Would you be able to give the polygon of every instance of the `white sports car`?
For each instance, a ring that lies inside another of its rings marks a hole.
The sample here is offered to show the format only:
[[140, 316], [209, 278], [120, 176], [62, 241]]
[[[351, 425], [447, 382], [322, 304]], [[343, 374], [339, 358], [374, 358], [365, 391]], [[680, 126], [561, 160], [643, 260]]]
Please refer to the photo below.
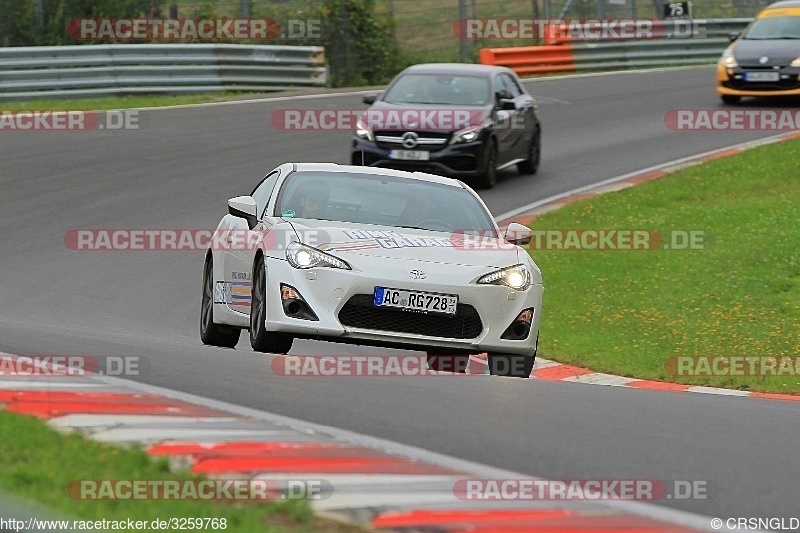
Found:
[[427, 351], [429, 364], [444, 356], [466, 363], [469, 354], [488, 353], [491, 374], [526, 377], [530, 374], [537, 349], [543, 287], [540, 270], [521, 246], [530, 243], [531, 230], [519, 224], [510, 224], [503, 235], [480, 197], [461, 181], [422, 173], [322, 163], [286, 163], [271, 171], [250, 195], [229, 199], [229, 213], [222, 218], [205, 258], [200, 334], [204, 344], [235, 347], [242, 329], [248, 329], [253, 350], [287, 354], [295, 338], [303, 338]]

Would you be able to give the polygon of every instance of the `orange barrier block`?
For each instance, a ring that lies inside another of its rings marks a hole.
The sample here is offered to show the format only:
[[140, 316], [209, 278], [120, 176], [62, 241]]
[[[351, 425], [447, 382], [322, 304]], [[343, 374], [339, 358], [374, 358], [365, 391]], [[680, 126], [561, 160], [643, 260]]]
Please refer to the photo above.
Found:
[[481, 49], [479, 54], [481, 64], [505, 66], [513, 70], [520, 76], [543, 73], [576, 71], [571, 45], [562, 44], [560, 45], [553, 45], [507, 48], [497, 48]]

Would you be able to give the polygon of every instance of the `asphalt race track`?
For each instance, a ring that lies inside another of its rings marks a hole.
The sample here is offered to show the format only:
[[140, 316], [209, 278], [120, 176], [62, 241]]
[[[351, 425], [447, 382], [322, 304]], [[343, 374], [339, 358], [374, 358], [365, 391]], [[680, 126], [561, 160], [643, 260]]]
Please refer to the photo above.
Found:
[[[152, 365], [141, 381], [388, 439], [511, 470], [557, 479], [614, 479], [707, 480], [711, 489], [708, 501], [663, 501], [658, 504], [718, 517], [789, 517], [796, 513], [800, 463], [797, 459], [800, 405], [786, 402], [499, 378], [289, 378], [276, 376], [269, 365], [273, 356], [253, 353], [244, 333], [235, 351], [203, 347], [198, 334], [202, 263], [201, 252], [83, 252], [66, 249], [64, 233], [76, 228], [213, 228], [226, 210], [226, 198], [248, 193], [266, 171], [287, 160], [348, 162], [350, 133], [343, 131], [285, 132], [270, 126], [271, 112], [288, 108], [363, 108], [360, 94], [333, 97], [141, 112], [142, 129], [134, 131], [44, 132], [0, 132], [0, 268], [3, 306], [0, 310], [0, 351], [21, 354], [79, 354], [147, 357]], [[669, 109], [719, 108], [711, 67], [531, 81], [526, 86], [540, 100], [544, 134], [542, 169], [535, 178], [504, 171], [497, 187], [482, 196], [497, 215], [542, 198], [656, 164], [772, 134], [768, 132], [681, 132], [668, 130], [663, 119]], [[305, 341], [296, 342], [292, 354], [387, 353], [391, 351]]]

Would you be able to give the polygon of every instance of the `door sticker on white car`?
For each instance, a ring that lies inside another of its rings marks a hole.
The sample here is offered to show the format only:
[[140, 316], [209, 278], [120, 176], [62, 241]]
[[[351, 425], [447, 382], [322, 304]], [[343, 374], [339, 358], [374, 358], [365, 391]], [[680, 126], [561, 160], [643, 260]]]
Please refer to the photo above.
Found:
[[229, 295], [230, 300], [227, 302], [234, 307], [246, 308], [250, 309], [251, 303], [251, 281], [235, 281], [230, 284]]
[[217, 304], [230, 303], [231, 299], [231, 284], [228, 282], [216, 282], [214, 290], [214, 298], [213, 303]]

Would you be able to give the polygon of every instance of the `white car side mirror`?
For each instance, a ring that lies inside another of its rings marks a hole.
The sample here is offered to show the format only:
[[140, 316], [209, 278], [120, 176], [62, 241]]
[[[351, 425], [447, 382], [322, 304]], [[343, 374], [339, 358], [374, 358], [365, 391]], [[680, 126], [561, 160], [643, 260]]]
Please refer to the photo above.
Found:
[[233, 216], [245, 219], [248, 223], [248, 227], [251, 229], [255, 227], [257, 220], [257, 210], [256, 201], [250, 196], [239, 196], [228, 200], [229, 213]]
[[529, 244], [532, 238], [532, 232], [530, 228], [518, 223], [510, 223], [506, 230], [505, 240], [511, 244], [520, 245], [520, 246]]

